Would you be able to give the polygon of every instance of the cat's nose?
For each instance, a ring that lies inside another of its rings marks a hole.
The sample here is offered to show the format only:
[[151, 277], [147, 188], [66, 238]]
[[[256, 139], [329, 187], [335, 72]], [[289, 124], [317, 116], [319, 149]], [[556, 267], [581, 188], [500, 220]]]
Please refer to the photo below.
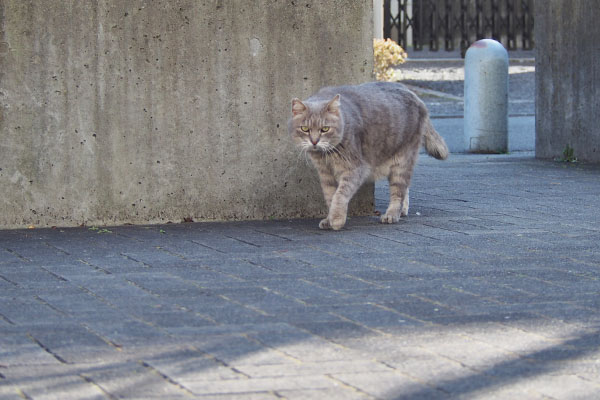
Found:
[[318, 138], [314, 139], [312, 138], [310, 139], [312, 144], [314, 145], [312, 146], [316, 146], [318, 143], [320, 139]]

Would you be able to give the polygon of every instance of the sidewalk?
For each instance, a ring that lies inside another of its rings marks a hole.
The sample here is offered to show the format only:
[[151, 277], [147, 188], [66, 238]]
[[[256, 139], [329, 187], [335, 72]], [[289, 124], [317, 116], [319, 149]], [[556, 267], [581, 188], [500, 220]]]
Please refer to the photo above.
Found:
[[[530, 154], [491, 156], [453, 154], [447, 162], [421, 157], [412, 183], [410, 216], [395, 225], [380, 225], [375, 217], [352, 218], [343, 232], [319, 232], [317, 220], [174, 224], [161, 226], [0, 231], [0, 400], [13, 399], [449, 399], [598, 399], [600, 386], [600, 167], [534, 160]], [[377, 209], [383, 211], [387, 203], [385, 185], [376, 186]]]

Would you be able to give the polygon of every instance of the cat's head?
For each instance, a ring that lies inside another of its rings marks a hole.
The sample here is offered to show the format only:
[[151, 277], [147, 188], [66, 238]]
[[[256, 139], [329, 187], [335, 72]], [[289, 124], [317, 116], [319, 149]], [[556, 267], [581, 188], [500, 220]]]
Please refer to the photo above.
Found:
[[343, 137], [343, 121], [340, 109], [340, 96], [338, 93], [332, 100], [318, 102], [308, 101], [303, 102], [296, 98], [292, 100], [292, 117], [289, 122], [288, 129], [293, 141], [304, 150], [314, 152], [330, 152], [340, 143]]

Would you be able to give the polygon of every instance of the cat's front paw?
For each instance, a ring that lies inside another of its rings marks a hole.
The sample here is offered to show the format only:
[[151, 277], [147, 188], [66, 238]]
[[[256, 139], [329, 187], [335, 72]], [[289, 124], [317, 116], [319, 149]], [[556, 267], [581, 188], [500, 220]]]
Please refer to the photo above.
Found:
[[339, 230], [343, 228], [345, 224], [346, 220], [345, 218], [338, 218], [331, 221], [331, 228], [334, 230]]
[[331, 226], [329, 221], [328, 218], [324, 218], [326, 219], [321, 220], [319, 224], [319, 228], [323, 230], [327, 230], [331, 229]]
[[345, 223], [345, 218], [340, 218], [334, 219], [331, 222], [329, 218], [324, 218], [326, 219], [321, 220], [319, 224], [319, 228], [325, 230], [333, 229], [334, 230], [339, 230], [344, 227]]

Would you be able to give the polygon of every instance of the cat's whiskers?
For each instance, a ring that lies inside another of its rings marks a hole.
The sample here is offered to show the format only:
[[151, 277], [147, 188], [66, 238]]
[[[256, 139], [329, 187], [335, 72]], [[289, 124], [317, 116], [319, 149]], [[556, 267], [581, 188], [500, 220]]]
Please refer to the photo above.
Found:
[[332, 150], [333, 146], [330, 143], [326, 143], [325, 147], [324, 145], [324, 150], [326, 157], [326, 163], [330, 163], [329, 159], [331, 155], [333, 159], [334, 153]]
[[329, 150], [329, 146], [325, 146], [323, 147], [324, 149], [325, 159], [327, 164], [329, 164], [330, 161], [329, 160], [330, 153]]
[[304, 155], [304, 160], [307, 165], [310, 165], [310, 161], [308, 155], [308, 153], [312, 146], [313, 145], [307, 142], [302, 142], [300, 146], [300, 151], [298, 157], [299, 158], [303, 157]]
[[331, 155], [336, 157], [346, 164], [350, 164], [351, 160], [349, 159], [348, 155], [343, 153], [335, 146], [330, 143], [327, 143], [327, 151], [326, 149], [327, 154]]

